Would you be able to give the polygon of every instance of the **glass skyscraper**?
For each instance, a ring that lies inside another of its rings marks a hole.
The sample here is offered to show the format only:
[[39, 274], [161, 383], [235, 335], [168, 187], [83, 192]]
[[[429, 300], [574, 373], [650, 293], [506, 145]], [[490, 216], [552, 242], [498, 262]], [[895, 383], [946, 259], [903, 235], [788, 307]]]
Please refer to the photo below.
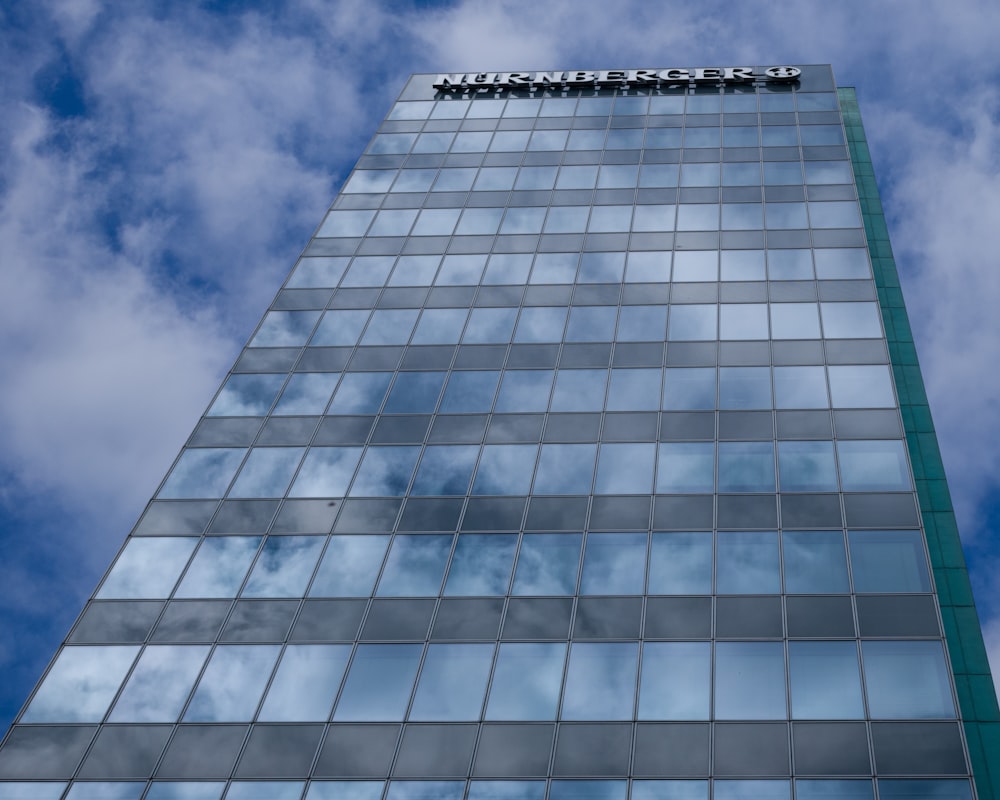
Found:
[[828, 66], [412, 76], [0, 748], [0, 800], [972, 800], [994, 800], [1000, 787], [1000, 717], [853, 90], [836, 88]]

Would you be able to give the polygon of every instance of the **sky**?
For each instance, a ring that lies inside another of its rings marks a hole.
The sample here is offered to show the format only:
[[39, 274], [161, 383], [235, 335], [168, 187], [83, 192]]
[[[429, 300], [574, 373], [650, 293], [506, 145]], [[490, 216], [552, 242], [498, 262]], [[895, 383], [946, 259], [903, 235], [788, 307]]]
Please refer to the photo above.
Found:
[[767, 3], [562, 0], [455, 0], [451, 2], [388, 2], [384, 0], [273, 0], [106, 2], [102, 0], [37, 0], [0, 6], [0, 494], [0, 732], [13, 719], [184, 441], [376, 126], [411, 72], [667, 67], [832, 63], [840, 85], [856, 86], [994, 669], [1000, 670], [1000, 545], [992, 531], [1000, 515], [1000, 339], [996, 311], [1000, 300], [1000, 78], [1000, 3], [984, 0], [948, 4], [916, 0]]

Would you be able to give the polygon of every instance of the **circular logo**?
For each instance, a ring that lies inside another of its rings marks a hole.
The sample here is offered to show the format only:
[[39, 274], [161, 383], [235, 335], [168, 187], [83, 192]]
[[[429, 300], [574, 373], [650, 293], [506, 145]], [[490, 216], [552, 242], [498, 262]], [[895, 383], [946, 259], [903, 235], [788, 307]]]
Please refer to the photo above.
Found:
[[801, 72], [800, 68], [789, 66], [775, 66], [766, 70], [765, 74], [769, 79], [779, 81], [791, 81], [796, 79], [800, 76]]

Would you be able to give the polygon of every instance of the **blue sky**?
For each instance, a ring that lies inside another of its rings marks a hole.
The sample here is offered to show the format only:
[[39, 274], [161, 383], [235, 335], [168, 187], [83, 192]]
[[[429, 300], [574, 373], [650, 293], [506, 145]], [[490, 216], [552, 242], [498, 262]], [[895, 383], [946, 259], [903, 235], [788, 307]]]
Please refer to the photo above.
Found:
[[0, 347], [0, 731], [12, 719], [184, 440], [369, 136], [410, 72], [522, 69], [805, 63], [833, 63], [840, 84], [857, 86], [989, 645], [1000, 665], [1000, 546], [991, 532], [1000, 518], [1000, 347], [996, 309], [1000, 303], [1000, 60], [993, 34], [1000, 29], [1000, 6], [990, 0], [945, 4], [907, 0], [743, 4], [710, 0], [694, 3], [597, 2], [593, 0], [458, 0], [448, 3], [324, 0], [116, 3], [99, 0], [37, 0], [0, 6]]

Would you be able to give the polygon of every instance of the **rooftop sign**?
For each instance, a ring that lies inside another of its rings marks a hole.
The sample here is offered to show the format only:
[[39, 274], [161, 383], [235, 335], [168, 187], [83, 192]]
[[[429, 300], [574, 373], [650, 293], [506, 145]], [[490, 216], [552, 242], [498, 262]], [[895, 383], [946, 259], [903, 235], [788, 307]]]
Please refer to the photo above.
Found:
[[796, 67], [776, 66], [755, 74], [753, 67], [725, 67], [582, 71], [536, 72], [498, 72], [439, 74], [433, 84], [434, 88], [447, 91], [503, 89], [528, 89], [554, 87], [583, 87], [656, 86], [662, 84], [739, 84], [762, 80], [774, 82], [790, 82], [796, 80], [802, 71]]

